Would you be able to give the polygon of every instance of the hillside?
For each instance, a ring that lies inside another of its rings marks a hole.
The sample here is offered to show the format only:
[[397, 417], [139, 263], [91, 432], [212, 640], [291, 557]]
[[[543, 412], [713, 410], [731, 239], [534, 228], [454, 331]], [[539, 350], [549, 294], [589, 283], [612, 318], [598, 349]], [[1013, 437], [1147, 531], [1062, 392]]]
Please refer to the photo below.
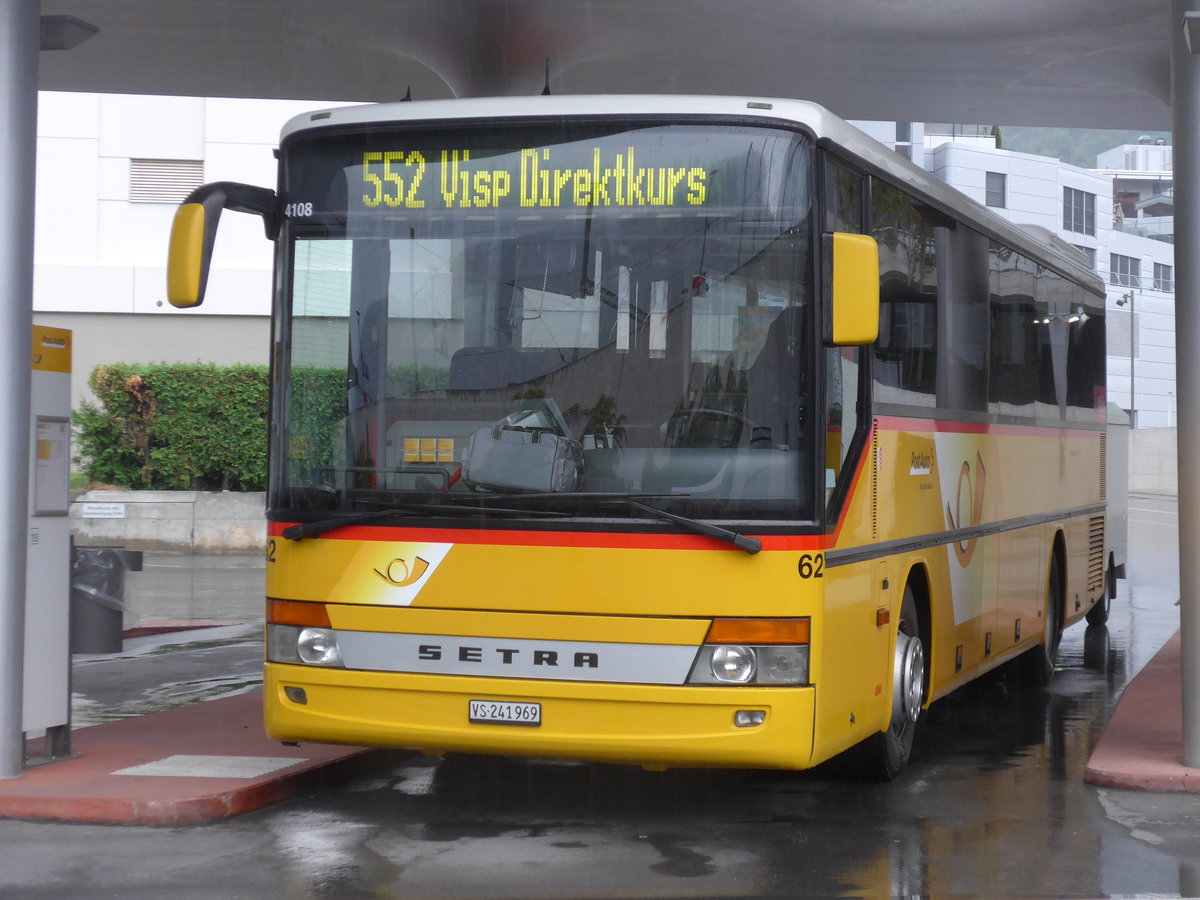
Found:
[[1170, 144], [1171, 136], [1169, 132], [1148, 132], [1087, 129], [1049, 128], [1020, 126], [1000, 126], [1002, 147], [1009, 150], [1057, 158], [1068, 163], [1087, 168], [1095, 168], [1097, 154], [1124, 144], [1136, 144], [1139, 138], [1147, 134], [1154, 139], [1163, 138]]

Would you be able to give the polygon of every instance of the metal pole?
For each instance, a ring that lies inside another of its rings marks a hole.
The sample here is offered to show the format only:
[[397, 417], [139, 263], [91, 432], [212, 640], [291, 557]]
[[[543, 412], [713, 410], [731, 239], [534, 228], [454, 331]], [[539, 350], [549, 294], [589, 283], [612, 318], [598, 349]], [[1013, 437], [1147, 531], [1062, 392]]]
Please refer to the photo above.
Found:
[[1130, 315], [1130, 428], [1137, 428], [1135, 380], [1136, 330], [1136, 319], [1135, 312], [1134, 291], [1130, 290], [1125, 296], [1129, 299]]
[[1182, 651], [1183, 765], [1200, 769], [1200, 567], [1200, 55], [1192, 54], [1183, 34], [1184, 13], [1196, 10], [1196, 0], [1171, 0], [1170, 35], [1174, 142], [1176, 302], [1176, 349], [1178, 426], [1180, 611]]
[[28, 479], [29, 469], [34, 193], [36, 149], [38, 52], [40, 40], [39, 0], [0, 0], [0, 358], [7, 359], [6, 377], [0, 380], [0, 420], [6, 427], [0, 442], [0, 563], [0, 779], [19, 776], [23, 766], [24, 745], [22, 723]]

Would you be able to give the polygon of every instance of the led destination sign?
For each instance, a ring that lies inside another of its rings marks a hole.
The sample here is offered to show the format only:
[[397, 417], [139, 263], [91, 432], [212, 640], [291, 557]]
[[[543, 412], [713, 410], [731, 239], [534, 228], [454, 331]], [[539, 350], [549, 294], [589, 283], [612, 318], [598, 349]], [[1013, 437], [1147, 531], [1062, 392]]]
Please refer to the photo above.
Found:
[[685, 165], [643, 165], [634, 146], [620, 151], [593, 145], [581, 154], [578, 144], [569, 153], [550, 147], [528, 148], [512, 153], [473, 158], [470, 149], [364, 151], [362, 155], [360, 203], [367, 209], [399, 208], [433, 210], [515, 208], [693, 208], [705, 205], [708, 197], [708, 173], [704, 168]]

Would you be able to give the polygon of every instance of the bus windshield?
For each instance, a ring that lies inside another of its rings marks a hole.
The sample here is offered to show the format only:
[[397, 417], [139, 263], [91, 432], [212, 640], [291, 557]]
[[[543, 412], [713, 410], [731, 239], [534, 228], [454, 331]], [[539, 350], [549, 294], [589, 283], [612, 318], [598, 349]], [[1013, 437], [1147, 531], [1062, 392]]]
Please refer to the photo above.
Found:
[[281, 188], [284, 211], [271, 495], [273, 510], [360, 511], [462, 495], [499, 507], [501, 496], [524, 508], [545, 499], [576, 515], [612, 515], [611, 494], [689, 515], [750, 520], [813, 520], [821, 500], [812, 398], [818, 353], [813, 295], [812, 143], [794, 131], [735, 125], [599, 120], [432, 128], [408, 125], [302, 132], [284, 144]]

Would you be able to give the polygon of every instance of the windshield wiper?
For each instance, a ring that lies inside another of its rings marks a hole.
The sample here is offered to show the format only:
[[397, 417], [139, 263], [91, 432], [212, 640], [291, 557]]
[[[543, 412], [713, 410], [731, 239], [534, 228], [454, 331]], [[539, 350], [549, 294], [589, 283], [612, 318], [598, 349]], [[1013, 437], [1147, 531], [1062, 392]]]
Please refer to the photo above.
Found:
[[660, 518], [671, 521], [693, 531], [734, 545], [751, 555], [758, 553], [762, 547], [762, 543], [759, 539], [743, 535], [737, 532], [696, 519], [675, 514], [640, 502], [630, 497], [617, 497], [620, 501], [629, 506], [652, 514]]
[[554, 517], [565, 517], [567, 513], [539, 510], [528, 510], [439, 502], [427, 503], [396, 504], [380, 509], [327, 518], [290, 526], [283, 530], [282, 535], [285, 539], [298, 541], [337, 528], [400, 515], [411, 516], [426, 514], [449, 513], [458, 515], [475, 512], [492, 515], [512, 515]]
[[[648, 513], [693, 531], [734, 545], [752, 555], [758, 553], [763, 546], [760, 540], [701, 520], [677, 514], [640, 502], [647, 499], [664, 498], [675, 499], [686, 498], [688, 494], [630, 494], [599, 492], [539, 492], [535, 493], [492, 495], [503, 498], [505, 502], [587, 500], [622, 504]], [[490, 495], [463, 495], [461, 501], [482, 501]], [[494, 507], [482, 507], [490, 510]]]

